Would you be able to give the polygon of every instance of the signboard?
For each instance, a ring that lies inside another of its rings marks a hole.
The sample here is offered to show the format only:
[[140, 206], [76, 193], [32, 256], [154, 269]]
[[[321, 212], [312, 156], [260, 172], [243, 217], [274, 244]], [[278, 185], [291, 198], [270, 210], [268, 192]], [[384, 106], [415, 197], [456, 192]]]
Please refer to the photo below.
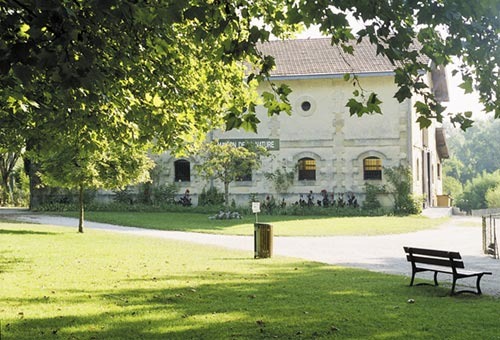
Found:
[[266, 148], [266, 150], [271, 151], [276, 151], [280, 149], [279, 146], [279, 139], [272, 139], [262, 138], [260, 139], [219, 139], [219, 144], [231, 144], [237, 147], [243, 146], [243, 147], [248, 144], [252, 144]]
[[252, 212], [255, 213], [259, 213], [260, 211], [260, 202], [252, 202]]

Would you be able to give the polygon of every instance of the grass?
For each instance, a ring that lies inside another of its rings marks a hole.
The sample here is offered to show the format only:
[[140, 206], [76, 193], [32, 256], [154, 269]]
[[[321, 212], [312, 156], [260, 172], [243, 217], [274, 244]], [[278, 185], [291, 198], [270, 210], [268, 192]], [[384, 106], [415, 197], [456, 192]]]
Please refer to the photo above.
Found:
[[181, 242], [90, 230], [81, 235], [67, 228], [0, 222], [0, 336], [2, 340], [17, 339], [320, 339], [498, 339], [498, 300], [487, 296], [448, 296], [449, 287], [408, 287], [409, 278], [333, 266], [282, 257], [254, 260], [251, 251], [233, 251]]
[[[329, 236], [352, 235], [370, 235], [393, 234], [411, 232], [436, 227], [443, 223], [447, 218], [432, 219], [420, 216], [395, 217], [391, 216], [369, 217], [328, 217], [292, 216], [274, 216], [264, 215], [259, 217], [259, 222], [266, 223], [272, 223], [275, 236]], [[208, 215], [202, 214], [164, 212], [166, 213], [152, 212], [87, 212], [85, 216], [86, 220], [120, 225], [163, 230], [172, 230], [235, 235], [253, 235], [253, 224], [255, 220], [255, 216], [245, 216], [240, 220], [209, 220]], [[63, 215], [77, 217], [77, 213], [66, 213]]]

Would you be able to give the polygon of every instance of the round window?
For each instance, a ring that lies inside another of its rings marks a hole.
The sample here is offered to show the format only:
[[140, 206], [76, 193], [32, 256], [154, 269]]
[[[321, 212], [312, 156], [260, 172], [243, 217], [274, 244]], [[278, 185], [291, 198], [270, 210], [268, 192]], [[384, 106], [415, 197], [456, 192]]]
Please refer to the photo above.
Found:
[[302, 110], [306, 112], [310, 110], [311, 108], [311, 103], [308, 101], [303, 101], [301, 104], [301, 106]]
[[303, 95], [296, 99], [296, 107], [299, 114], [306, 117], [309, 116], [313, 115], [316, 110], [316, 103], [314, 99], [310, 96], [306, 95]]

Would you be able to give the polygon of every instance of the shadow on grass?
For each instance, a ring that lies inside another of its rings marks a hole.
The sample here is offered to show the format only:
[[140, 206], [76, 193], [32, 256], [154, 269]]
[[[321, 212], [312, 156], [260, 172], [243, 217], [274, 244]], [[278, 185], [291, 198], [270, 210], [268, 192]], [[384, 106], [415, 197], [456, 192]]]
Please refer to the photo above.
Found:
[[[2, 304], [17, 303], [20, 307], [16, 319], [3, 324], [2, 334], [8, 339], [45, 339], [52, 336], [68, 339], [317, 339], [343, 338], [348, 339], [422, 339], [443, 338], [468, 339], [473, 334], [478, 338], [491, 338], [498, 326], [497, 305], [494, 300], [472, 297], [444, 297], [446, 289], [438, 288], [414, 290], [407, 286], [406, 278], [364, 271], [300, 262], [284, 265], [269, 261], [260, 263], [266, 268], [254, 273], [237, 274], [231, 271], [200, 271], [187, 274], [167, 274], [141, 279], [124, 279], [122, 284], [144, 281], [151, 288], [93, 290], [87, 287], [81, 290], [56, 291], [51, 296], [30, 299], [0, 300]], [[26, 305], [34, 305], [46, 309], [52, 306], [57, 312], [49, 317], [31, 318], [21, 308]], [[65, 311], [82, 304], [95, 304], [93, 314], [79, 315]], [[411, 297], [416, 303], [406, 302]]]
[[0, 236], [1, 234], [20, 235], [54, 235], [57, 233], [49, 232], [45, 232], [30, 230], [22, 230], [4, 229], [0, 229]]
[[0, 274], [8, 272], [15, 270], [16, 266], [26, 262], [27, 261], [23, 258], [13, 255], [12, 252], [6, 251], [2, 251], [0, 254]]

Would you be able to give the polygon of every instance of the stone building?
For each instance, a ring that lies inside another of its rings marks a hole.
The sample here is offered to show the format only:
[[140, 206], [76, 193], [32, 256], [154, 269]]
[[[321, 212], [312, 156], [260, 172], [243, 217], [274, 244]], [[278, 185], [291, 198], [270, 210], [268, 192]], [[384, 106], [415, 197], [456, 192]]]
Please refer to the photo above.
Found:
[[[361, 203], [364, 198], [365, 183], [380, 185], [386, 183], [384, 168], [401, 165], [410, 166], [413, 176], [413, 193], [425, 197], [425, 206], [437, 206], [437, 196], [442, 195], [442, 160], [448, 157], [448, 153], [443, 129], [434, 122], [429, 128], [421, 130], [418, 124], [413, 99], [399, 103], [393, 96], [398, 90], [394, 80], [394, 67], [387, 59], [376, 55], [375, 47], [366, 41], [356, 46], [354, 56], [343, 53], [341, 49], [330, 44], [329, 38], [299, 40], [273, 41], [261, 46], [262, 52], [275, 56], [276, 66], [271, 75], [271, 80], [277, 83], [283, 82], [290, 86], [293, 92], [289, 97], [293, 110], [292, 115], [283, 114], [269, 118], [264, 110], [258, 111], [258, 116], [261, 121], [257, 134], [238, 130], [226, 132], [212, 131], [210, 138], [236, 143], [252, 140], [267, 146], [272, 156], [264, 160], [262, 168], [241, 181], [232, 183], [230, 187], [231, 198], [240, 203], [248, 202], [250, 194], [255, 194], [262, 199], [268, 195], [277, 196], [271, 183], [265, 179], [264, 173], [283, 167], [295, 171], [295, 179], [286, 196], [286, 201], [292, 203], [312, 191], [318, 199], [322, 190], [332, 193], [353, 193]], [[167, 180], [180, 183], [179, 194], [189, 189], [194, 199], [209, 183], [197, 177], [193, 169], [194, 158], [176, 159], [167, 155], [163, 160], [168, 170]], [[382, 114], [366, 115], [362, 117], [350, 116], [346, 103], [352, 97], [353, 85], [343, 79], [345, 73], [356, 73], [364, 90], [377, 93], [381, 101]], [[447, 88], [444, 73], [436, 71], [426, 75], [429, 85], [441, 99], [446, 100]], [[384, 205], [392, 205], [388, 196], [380, 199]], [[221, 190], [221, 183], [211, 183]]]

